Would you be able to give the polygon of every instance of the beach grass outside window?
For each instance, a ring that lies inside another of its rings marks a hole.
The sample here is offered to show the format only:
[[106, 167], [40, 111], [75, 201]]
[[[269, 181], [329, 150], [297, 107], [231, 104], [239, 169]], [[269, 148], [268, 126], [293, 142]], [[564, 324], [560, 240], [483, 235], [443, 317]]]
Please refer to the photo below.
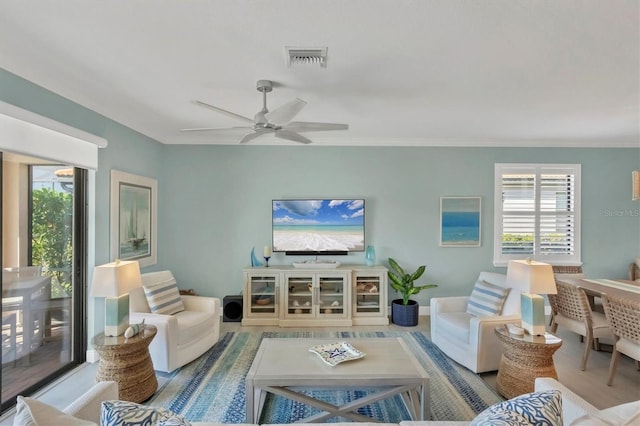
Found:
[[581, 166], [577, 164], [502, 164], [495, 164], [494, 266], [506, 266], [509, 260], [529, 258], [539, 261], [553, 264], [580, 265], [580, 182]]

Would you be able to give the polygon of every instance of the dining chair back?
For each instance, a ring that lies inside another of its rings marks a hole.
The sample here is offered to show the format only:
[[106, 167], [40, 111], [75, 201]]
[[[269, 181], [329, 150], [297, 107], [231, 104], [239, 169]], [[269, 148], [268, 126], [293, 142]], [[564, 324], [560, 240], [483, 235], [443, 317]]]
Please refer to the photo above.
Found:
[[17, 353], [17, 316], [15, 312], [6, 312], [2, 311], [2, 363], [3, 365], [9, 362], [14, 366], [16, 365]]
[[603, 304], [606, 317], [610, 324], [615, 338], [615, 344], [610, 364], [608, 386], [612, 385], [620, 353], [623, 353], [636, 361], [636, 368], [640, 370], [640, 300], [636, 299], [624, 299], [620, 297], [611, 295], [603, 295]]
[[[568, 279], [578, 279], [585, 278], [585, 274], [584, 274], [581, 266], [569, 265], [553, 265], [552, 268], [554, 276], [556, 283], [563, 280]], [[549, 324], [552, 325], [553, 323], [554, 308], [552, 303], [554, 303], [556, 298], [548, 297], [549, 303], [551, 306], [551, 312]]]
[[553, 312], [552, 317], [551, 332], [555, 333], [559, 325], [573, 332], [578, 334], [586, 339], [581, 365], [581, 370], [585, 370], [591, 347], [599, 351], [599, 339], [606, 337], [614, 338], [613, 337], [610, 327], [603, 313], [592, 311], [587, 296], [584, 291], [577, 286], [567, 282], [556, 281], [557, 295], [548, 295], [549, 301]]

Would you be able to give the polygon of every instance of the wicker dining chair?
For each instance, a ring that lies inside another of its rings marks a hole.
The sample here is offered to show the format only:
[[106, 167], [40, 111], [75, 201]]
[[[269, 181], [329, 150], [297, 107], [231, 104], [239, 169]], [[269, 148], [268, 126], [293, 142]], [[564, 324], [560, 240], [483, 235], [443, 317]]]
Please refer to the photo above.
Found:
[[583, 290], [575, 285], [566, 282], [556, 281], [557, 295], [548, 295], [553, 312], [553, 317], [551, 327], [551, 332], [555, 333], [559, 325], [586, 338], [585, 346], [582, 358], [581, 369], [585, 371], [591, 348], [599, 350], [599, 338], [609, 337], [613, 339], [613, 335], [610, 327], [604, 314], [600, 312], [592, 311], [586, 295]]
[[629, 266], [628, 271], [628, 279], [631, 281], [635, 281], [639, 279], [640, 279], [640, 264], [638, 260], [634, 261], [636, 262], [632, 262]]
[[608, 386], [612, 385], [620, 352], [635, 360], [637, 369], [640, 370], [640, 300], [636, 299], [625, 299], [611, 295], [603, 295], [603, 303], [606, 317], [610, 324], [615, 337], [615, 343], [610, 364], [609, 373]]
[[[567, 265], [552, 265], [554, 276], [556, 282], [561, 281], [566, 278], [574, 279], [585, 278], [583, 271], [581, 266]], [[553, 324], [554, 306], [555, 299], [551, 297], [548, 297], [549, 303], [551, 306], [551, 312], [549, 322], [550, 327]], [[589, 300], [591, 305], [592, 300], [590, 298]]]

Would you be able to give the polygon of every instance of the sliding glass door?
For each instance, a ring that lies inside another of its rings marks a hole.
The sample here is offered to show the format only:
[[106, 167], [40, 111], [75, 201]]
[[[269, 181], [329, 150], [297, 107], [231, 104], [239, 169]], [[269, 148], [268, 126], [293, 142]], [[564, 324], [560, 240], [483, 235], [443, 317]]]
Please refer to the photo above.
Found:
[[84, 284], [86, 273], [85, 213], [86, 171], [68, 165], [56, 164], [34, 158], [5, 153], [2, 162], [2, 367], [1, 383], [2, 411], [13, 405], [18, 394], [27, 396], [83, 361], [85, 354], [84, 328], [85, 304]]

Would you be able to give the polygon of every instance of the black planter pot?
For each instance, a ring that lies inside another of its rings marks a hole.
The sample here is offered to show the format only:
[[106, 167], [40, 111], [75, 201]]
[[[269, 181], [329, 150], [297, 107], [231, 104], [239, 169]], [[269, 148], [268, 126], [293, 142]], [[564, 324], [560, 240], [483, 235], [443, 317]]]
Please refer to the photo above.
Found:
[[391, 319], [394, 324], [401, 326], [415, 326], [418, 324], [419, 310], [419, 306], [418, 302], [411, 300], [408, 301], [408, 305], [403, 305], [403, 299], [396, 299], [392, 301], [392, 314]]

